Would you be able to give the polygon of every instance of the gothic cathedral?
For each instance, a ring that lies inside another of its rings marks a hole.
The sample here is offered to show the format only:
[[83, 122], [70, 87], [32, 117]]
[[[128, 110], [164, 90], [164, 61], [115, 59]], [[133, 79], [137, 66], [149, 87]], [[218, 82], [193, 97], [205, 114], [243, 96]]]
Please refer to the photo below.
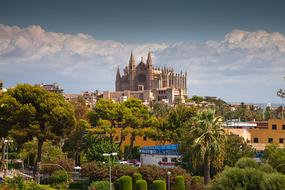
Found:
[[181, 94], [186, 95], [187, 93], [187, 72], [183, 73], [175, 73], [173, 69], [168, 68], [164, 66], [163, 68], [154, 67], [151, 56], [151, 52], [149, 50], [147, 58], [145, 63], [142, 56], [140, 63], [136, 66], [135, 59], [132, 52], [131, 53], [128, 66], [125, 66], [124, 73], [121, 77], [120, 71], [118, 66], [116, 77], [116, 91], [126, 91], [124, 90], [133, 91], [144, 91], [146, 90], [155, 91], [159, 89], [164, 89], [171, 88], [180, 91]]

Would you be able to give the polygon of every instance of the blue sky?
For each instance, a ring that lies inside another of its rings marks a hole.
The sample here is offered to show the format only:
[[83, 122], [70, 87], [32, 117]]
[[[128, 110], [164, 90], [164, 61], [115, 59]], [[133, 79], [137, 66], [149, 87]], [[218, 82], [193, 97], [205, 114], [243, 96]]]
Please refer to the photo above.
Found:
[[6, 1], [0, 0], [0, 77], [4, 82], [5, 86], [9, 87], [21, 82], [35, 83], [48, 82], [58, 82], [68, 92], [77, 93], [84, 90], [114, 90], [115, 66], [120, 65], [121, 69], [126, 65], [131, 49], [139, 60], [139, 56], [146, 56], [148, 49], [152, 50], [155, 64], [159, 66], [164, 65], [173, 66], [178, 72], [182, 69], [188, 71], [188, 84], [189, 94], [218, 96], [228, 101], [263, 102], [283, 102], [280, 98], [276, 97], [276, 90], [285, 86], [283, 79], [285, 72], [285, 27], [284, 23], [285, 13], [283, 9], [285, 5], [283, 1], [242, 0], [238, 1], [231, 0], [217, 1], [206, 0], [196, 1], [183, 1], [151, 0], [141, 1], [131, 0], [113, 1], [109, 0], [99, 1]]

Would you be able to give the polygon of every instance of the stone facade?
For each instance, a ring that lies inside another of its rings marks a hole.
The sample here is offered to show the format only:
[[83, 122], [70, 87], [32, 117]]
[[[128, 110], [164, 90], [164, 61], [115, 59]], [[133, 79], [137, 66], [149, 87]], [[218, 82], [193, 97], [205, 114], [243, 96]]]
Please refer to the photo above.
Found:
[[163, 68], [155, 67], [153, 65], [152, 58], [149, 50], [147, 58], [145, 63], [142, 57], [138, 65], [136, 65], [135, 60], [133, 53], [131, 53], [128, 66], [125, 67], [122, 76], [119, 67], [118, 67], [116, 76], [115, 87], [116, 92], [124, 92], [128, 91], [133, 92], [143, 92], [148, 91], [149, 94], [154, 94], [154, 100], [160, 101], [166, 98], [169, 102], [173, 102], [175, 98], [180, 99], [184, 99], [187, 95], [187, 72], [175, 73], [173, 69], [164, 66]]

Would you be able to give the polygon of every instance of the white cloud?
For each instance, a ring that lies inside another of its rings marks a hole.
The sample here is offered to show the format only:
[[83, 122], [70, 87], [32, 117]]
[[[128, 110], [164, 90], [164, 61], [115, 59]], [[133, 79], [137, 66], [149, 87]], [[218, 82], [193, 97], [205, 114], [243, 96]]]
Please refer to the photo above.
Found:
[[[260, 96], [259, 100], [274, 99], [275, 94], [274, 90], [278, 85], [282, 88], [282, 77], [285, 72], [285, 37], [281, 34], [277, 32], [272, 33], [264, 31], [251, 32], [240, 30], [235, 30], [225, 35], [224, 39], [220, 41], [208, 41], [204, 43], [179, 43], [175, 44], [159, 43], [130, 44], [107, 40], [98, 40], [92, 36], [81, 33], [74, 35], [52, 32], [48, 32], [39, 26], [30, 26], [26, 28], [22, 28], [15, 26], [0, 25], [0, 76], [15, 82], [27, 81], [34, 83], [40, 82], [53, 81], [61, 83], [64, 87], [76, 90], [112, 89], [114, 85], [114, 75], [116, 66], [120, 65], [121, 68], [127, 64], [130, 52], [133, 50], [138, 62], [141, 56], [145, 57], [149, 48], [152, 50], [155, 64], [160, 66], [165, 65], [173, 67], [178, 71], [183, 70], [188, 71], [189, 80], [189, 84], [188, 88], [190, 93], [216, 95], [231, 100], [228, 94], [237, 90], [232, 88], [239, 88], [241, 94], [249, 94], [248, 100], [254, 99], [249, 93], [263, 92]], [[231, 98], [234, 100], [240, 100], [246, 96]], [[250, 90], [256, 90], [252, 92]]]

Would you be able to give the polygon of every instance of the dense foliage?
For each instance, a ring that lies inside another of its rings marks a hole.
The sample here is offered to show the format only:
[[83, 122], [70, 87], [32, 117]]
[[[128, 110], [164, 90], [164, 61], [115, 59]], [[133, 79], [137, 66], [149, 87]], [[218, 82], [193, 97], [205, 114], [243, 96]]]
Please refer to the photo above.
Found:
[[232, 168], [228, 167], [222, 172], [215, 177], [213, 181], [208, 185], [209, 189], [217, 190], [221, 189], [237, 189], [252, 190], [285, 189], [285, 175], [276, 172], [269, 166], [265, 164], [257, 164], [254, 159], [250, 158], [240, 158], [236, 164], [236, 167]]
[[110, 186], [110, 185], [109, 181], [93, 181], [90, 185], [88, 189], [91, 190], [109, 190]]

